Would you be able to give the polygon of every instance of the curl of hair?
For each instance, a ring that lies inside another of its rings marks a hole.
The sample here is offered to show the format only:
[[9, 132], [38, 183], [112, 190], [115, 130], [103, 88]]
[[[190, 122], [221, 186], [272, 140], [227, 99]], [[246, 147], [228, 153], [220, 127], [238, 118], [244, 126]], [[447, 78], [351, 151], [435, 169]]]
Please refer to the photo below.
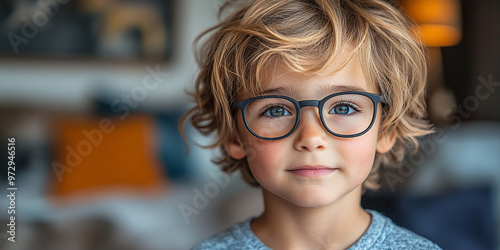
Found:
[[[252, 185], [259, 186], [251, 172], [246, 158], [239, 160], [231, 158], [224, 147], [236, 132], [236, 119], [231, 107], [242, 95], [253, 96], [261, 90], [261, 84], [276, 65], [284, 65], [291, 70], [306, 74], [319, 73], [341, 57], [345, 63], [354, 56], [359, 57], [366, 78], [369, 83], [375, 84], [388, 104], [384, 106], [379, 134], [381, 136], [391, 132], [396, 132], [396, 144], [387, 154], [376, 154], [372, 171], [367, 179], [363, 184], [364, 188], [374, 189], [378, 187], [380, 165], [398, 165], [403, 159], [406, 152], [410, 149], [417, 150], [418, 144], [417, 137], [425, 135], [432, 131], [432, 127], [426, 119], [425, 88], [427, 69], [427, 58], [425, 49], [410, 31], [411, 23], [395, 6], [380, 0], [257, 0], [241, 3], [237, 10], [223, 19], [220, 23], [201, 34], [195, 42], [200, 70], [196, 79], [194, 92], [191, 93], [195, 100], [196, 105], [187, 112], [179, 124], [181, 128], [188, 119], [202, 135], [215, 135], [215, 141], [206, 147], [220, 147], [221, 156], [212, 160], [228, 173], [241, 170], [243, 179]], [[233, 6], [238, 1], [230, 1], [221, 7], [220, 14], [229, 7]]]

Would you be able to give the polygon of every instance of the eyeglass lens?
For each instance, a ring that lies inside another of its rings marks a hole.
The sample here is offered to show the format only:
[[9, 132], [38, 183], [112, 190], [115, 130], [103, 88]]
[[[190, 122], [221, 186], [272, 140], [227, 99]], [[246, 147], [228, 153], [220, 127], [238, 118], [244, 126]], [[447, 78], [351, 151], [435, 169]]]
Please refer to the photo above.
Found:
[[[359, 94], [343, 94], [332, 97], [324, 103], [321, 112], [324, 124], [328, 129], [334, 133], [341, 135], [352, 135], [360, 133], [364, 131], [370, 126], [374, 113], [374, 106], [372, 100], [367, 96]], [[285, 135], [292, 131], [298, 118], [298, 112], [294, 104], [289, 100], [282, 98], [263, 98], [255, 100], [248, 104], [245, 110], [245, 115], [249, 129], [260, 137], [269, 138], [277, 138]]]

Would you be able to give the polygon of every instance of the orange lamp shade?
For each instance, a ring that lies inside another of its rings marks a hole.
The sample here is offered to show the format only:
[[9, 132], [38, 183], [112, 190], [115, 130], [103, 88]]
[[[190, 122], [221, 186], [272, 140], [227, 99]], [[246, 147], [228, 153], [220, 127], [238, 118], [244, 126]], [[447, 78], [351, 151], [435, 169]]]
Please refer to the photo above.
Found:
[[414, 28], [415, 34], [421, 35], [421, 39], [426, 46], [431, 47], [443, 47], [456, 45], [460, 42], [462, 35], [461, 29], [460, 6], [460, 2], [457, 0], [402, 0], [401, 5], [416, 22], [419, 26]]

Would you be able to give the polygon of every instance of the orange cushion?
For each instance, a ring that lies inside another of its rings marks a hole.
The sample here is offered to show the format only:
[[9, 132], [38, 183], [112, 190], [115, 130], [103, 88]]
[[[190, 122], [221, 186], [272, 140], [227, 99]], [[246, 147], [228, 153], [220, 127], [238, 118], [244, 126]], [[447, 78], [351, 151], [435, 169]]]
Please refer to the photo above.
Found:
[[54, 160], [51, 164], [53, 175], [50, 194], [57, 197], [86, 193], [97, 193], [108, 190], [148, 191], [162, 189], [166, 183], [166, 177], [156, 157], [154, 118], [143, 115], [130, 115], [124, 119], [103, 117], [71, 118], [57, 119], [55, 126], [55, 141]]

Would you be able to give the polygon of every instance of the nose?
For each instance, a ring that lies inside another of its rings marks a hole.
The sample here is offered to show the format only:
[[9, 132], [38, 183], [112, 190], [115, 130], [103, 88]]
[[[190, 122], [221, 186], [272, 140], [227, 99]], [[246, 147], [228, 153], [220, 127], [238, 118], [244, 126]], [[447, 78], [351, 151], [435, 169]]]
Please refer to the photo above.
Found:
[[319, 117], [318, 112], [316, 107], [306, 107], [302, 109], [301, 114], [300, 121], [298, 125], [297, 130], [293, 133], [296, 133], [296, 137], [294, 141], [294, 146], [296, 150], [309, 152], [317, 150], [324, 150], [327, 146], [327, 139], [328, 133], [323, 126]]

